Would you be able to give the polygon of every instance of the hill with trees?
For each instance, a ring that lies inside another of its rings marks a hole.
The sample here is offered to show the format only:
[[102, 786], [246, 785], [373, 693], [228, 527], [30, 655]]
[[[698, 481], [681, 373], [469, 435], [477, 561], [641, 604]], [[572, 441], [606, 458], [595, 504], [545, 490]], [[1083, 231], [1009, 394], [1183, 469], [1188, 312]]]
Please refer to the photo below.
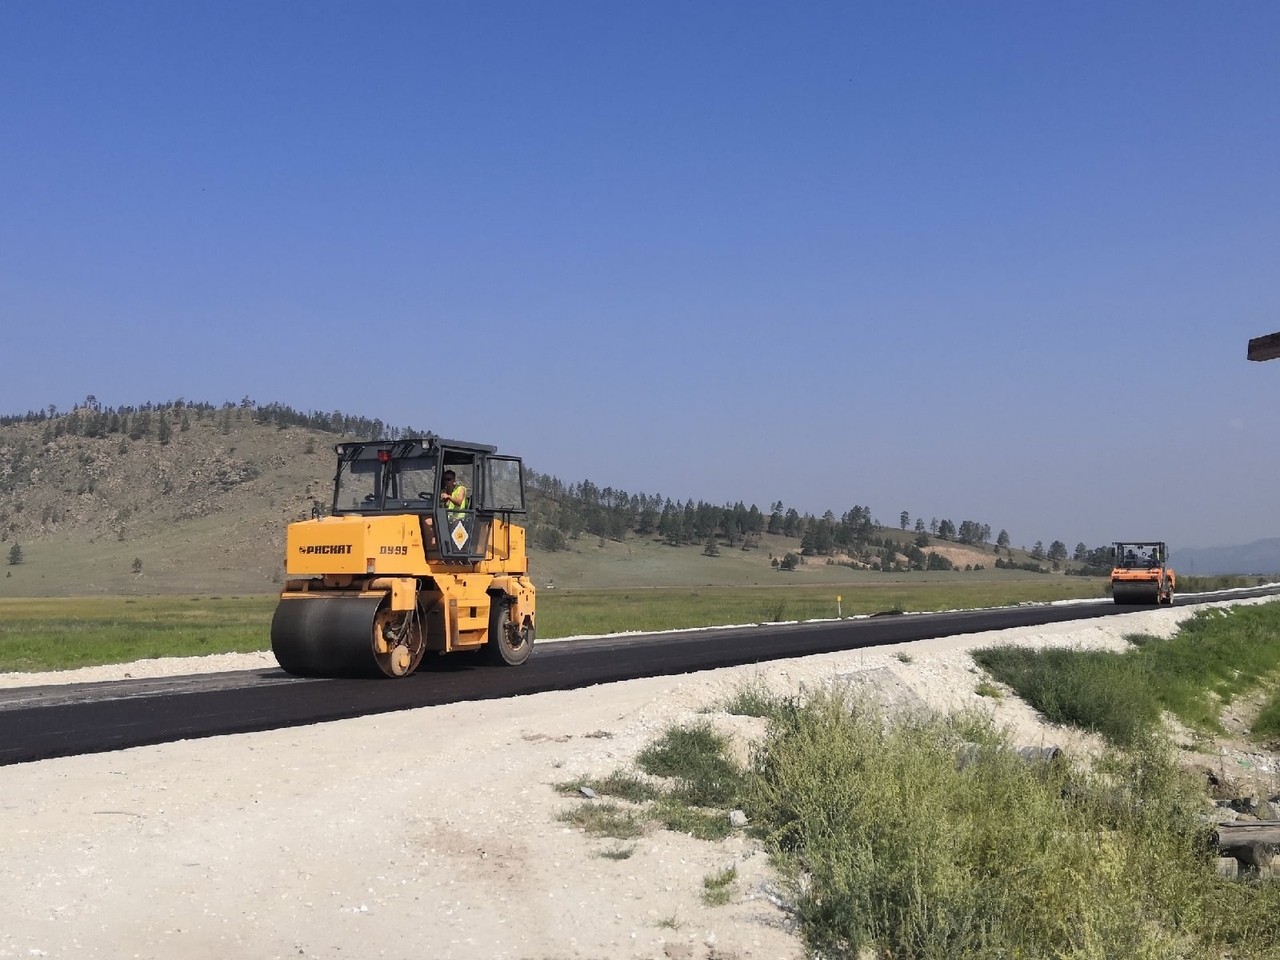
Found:
[[[283, 577], [283, 540], [286, 524], [327, 508], [331, 496], [334, 444], [345, 439], [396, 438], [427, 432], [342, 413], [300, 412], [282, 403], [173, 401], [110, 409], [91, 396], [68, 412], [50, 408], [0, 418], [0, 552], [7, 560], [0, 596], [117, 592], [273, 592]], [[895, 527], [880, 524], [862, 504], [816, 516], [776, 501], [762, 511], [758, 506], [633, 492], [584, 480], [569, 482], [528, 467], [529, 537], [537, 568], [552, 580], [557, 570], [573, 570], [577, 583], [592, 583], [587, 556], [607, 557], [614, 546], [634, 557], [638, 548], [668, 547], [644, 561], [651, 568], [677, 556], [734, 557], [768, 574], [827, 564], [886, 573], [1007, 568], [1040, 572], [1093, 572], [1098, 553], [1080, 545], [1071, 557], [1060, 541], [1023, 552], [1012, 547], [1007, 534], [979, 521], [914, 518], [903, 510]]]

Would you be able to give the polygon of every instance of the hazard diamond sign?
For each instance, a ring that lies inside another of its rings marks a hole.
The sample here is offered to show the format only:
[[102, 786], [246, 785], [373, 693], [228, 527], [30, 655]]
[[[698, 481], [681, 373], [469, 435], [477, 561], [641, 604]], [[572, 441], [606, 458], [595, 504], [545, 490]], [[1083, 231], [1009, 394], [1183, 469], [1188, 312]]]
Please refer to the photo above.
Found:
[[451, 539], [459, 550], [463, 549], [468, 540], [468, 533], [460, 520], [455, 526], [451, 535]]

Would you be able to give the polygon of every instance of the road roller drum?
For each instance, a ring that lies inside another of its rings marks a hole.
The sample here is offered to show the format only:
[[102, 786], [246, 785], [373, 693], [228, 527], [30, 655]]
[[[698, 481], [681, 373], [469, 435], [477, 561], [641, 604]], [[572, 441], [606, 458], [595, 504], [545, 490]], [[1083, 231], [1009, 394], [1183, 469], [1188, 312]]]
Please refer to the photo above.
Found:
[[1160, 591], [1158, 583], [1147, 581], [1142, 582], [1113, 582], [1113, 598], [1116, 604], [1144, 605], [1157, 605], [1160, 600]]
[[422, 624], [416, 610], [398, 615], [387, 609], [387, 600], [376, 597], [309, 597], [281, 601], [273, 617], [271, 632], [272, 650], [281, 666], [288, 672], [301, 676], [324, 677], [395, 677], [408, 675], [417, 667], [424, 653]]

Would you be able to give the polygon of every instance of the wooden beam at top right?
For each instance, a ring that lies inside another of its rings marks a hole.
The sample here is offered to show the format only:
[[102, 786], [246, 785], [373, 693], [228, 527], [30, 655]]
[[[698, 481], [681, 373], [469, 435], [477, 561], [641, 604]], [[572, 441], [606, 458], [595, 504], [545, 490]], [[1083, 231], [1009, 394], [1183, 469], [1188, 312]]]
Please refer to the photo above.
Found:
[[1280, 358], [1280, 332], [1248, 340], [1248, 359], [1252, 361], [1265, 361]]

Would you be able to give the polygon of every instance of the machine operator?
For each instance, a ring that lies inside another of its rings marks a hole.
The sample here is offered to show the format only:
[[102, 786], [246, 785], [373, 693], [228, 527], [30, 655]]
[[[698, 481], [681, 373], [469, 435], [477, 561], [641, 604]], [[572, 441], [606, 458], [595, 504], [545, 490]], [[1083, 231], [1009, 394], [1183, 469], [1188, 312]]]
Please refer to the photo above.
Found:
[[463, 513], [468, 505], [466, 490], [465, 486], [457, 482], [455, 473], [451, 470], [445, 470], [442, 476], [442, 489], [440, 495], [440, 501], [447, 507], [449, 521], [451, 525], [463, 518]]

